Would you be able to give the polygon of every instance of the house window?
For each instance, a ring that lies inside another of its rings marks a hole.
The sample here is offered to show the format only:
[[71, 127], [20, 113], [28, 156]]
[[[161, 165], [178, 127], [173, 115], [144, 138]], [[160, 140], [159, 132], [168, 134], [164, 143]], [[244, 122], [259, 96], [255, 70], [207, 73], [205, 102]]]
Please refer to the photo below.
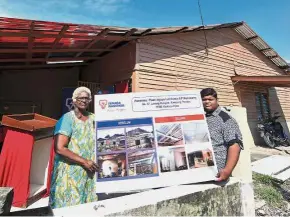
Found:
[[140, 140], [135, 140], [135, 145], [137, 146], [141, 144]]
[[270, 117], [270, 108], [268, 99], [268, 95], [265, 93], [257, 93], [255, 94], [256, 108], [258, 116], [258, 119], [266, 119]]

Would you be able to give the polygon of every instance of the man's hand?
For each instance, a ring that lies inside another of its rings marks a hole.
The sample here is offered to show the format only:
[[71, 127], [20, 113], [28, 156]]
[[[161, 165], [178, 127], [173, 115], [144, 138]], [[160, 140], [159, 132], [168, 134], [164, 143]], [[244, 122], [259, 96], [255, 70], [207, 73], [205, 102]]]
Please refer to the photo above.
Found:
[[97, 164], [90, 160], [84, 160], [83, 165], [84, 168], [90, 172], [95, 173], [97, 171], [98, 171], [99, 168]]
[[231, 172], [231, 171], [226, 169], [222, 169], [217, 175], [216, 177], [218, 178], [215, 180], [219, 182], [228, 180], [229, 176], [230, 178]]

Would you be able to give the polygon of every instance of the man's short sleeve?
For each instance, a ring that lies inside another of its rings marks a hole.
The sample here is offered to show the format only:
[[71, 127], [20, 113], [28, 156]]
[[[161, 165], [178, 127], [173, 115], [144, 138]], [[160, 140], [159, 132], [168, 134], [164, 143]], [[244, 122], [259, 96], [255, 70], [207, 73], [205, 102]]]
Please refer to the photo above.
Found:
[[224, 124], [224, 139], [228, 146], [230, 146], [234, 144], [239, 144], [240, 148], [243, 149], [243, 146], [242, 135], [237, 122], [232, 118], [229, 118]]
[[72, 121], [70, 113], [67, 113], [63, 115], [58, 121], [55, 127], [54, 134], [55, 135], [60, 134], [70, 137], [72, 133]]

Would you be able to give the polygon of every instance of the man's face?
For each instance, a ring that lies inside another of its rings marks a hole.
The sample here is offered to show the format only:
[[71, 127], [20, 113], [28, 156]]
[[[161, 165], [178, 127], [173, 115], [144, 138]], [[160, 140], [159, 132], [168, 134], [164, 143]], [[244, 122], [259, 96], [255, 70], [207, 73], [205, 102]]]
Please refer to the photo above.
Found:
[[212, 96], [206, 96], [202, 98], [202, 100], [205, 111], [213, 111], [218, 107], [218, 103], [216, 98]]

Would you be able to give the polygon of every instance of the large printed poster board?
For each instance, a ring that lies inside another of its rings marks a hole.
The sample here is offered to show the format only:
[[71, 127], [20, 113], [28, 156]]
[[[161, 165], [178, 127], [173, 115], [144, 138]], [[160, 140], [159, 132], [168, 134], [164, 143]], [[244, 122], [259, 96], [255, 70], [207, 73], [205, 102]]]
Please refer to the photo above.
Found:
[[101, 95], [95, 95], [96, 133], [96, 160], [101, 170], [97, 174], [97, 193], [106, 193], [130, 191], [206, 181], [214, 180], [217, 173], [215, 159], [204, 114], [202, 103], [199, 91], [172, 91], [168, 92], [130, 93], [121, 94]]

